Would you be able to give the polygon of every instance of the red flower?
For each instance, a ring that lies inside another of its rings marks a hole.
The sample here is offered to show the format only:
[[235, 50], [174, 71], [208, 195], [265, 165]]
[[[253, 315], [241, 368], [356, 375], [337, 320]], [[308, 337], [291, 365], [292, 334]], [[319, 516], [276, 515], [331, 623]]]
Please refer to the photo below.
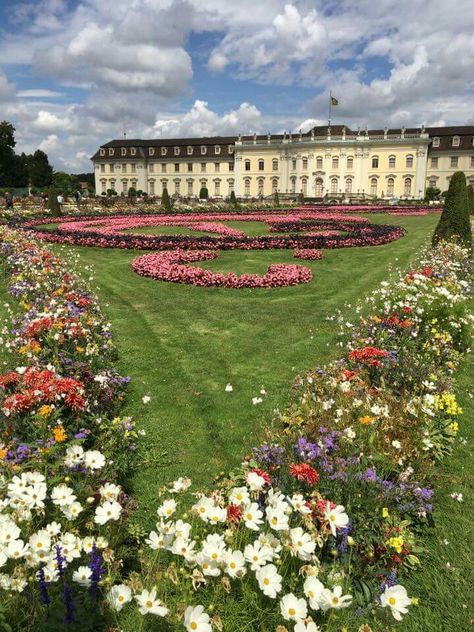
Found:
[[319, 475], [313, 467], [305, 463], [300, 464], [290, 464], [290, 474], [298, 480], [303, 481], [311, 485], [317, 484], [319, 480]]
[[262, 477], [267, 485], [271, 485], [271, 477], [268, 473], [263, 470], [255, 468], [251, 471]]
[[361, 349], [356, 349], [349, 353], [349, 358], [351, 361], [358, 362], [372, 366], [377, 367], [381, 365], [381, 362], [379, 358], [384, 358], [388, 356], [388, 352], [374, 347], [366, 347]]
[[241, 507], [234, 505], [231, 504], [227, 506], [227, 521], [232, 524], [236, 525], [240, 522], [242, 514], [242, 510]]

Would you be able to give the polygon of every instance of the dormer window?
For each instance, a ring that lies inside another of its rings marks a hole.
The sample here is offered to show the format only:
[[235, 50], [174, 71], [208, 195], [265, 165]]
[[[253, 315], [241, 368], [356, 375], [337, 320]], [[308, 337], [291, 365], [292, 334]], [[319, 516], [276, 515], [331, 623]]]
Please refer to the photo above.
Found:
[[130, 152], [132, 156], [136, 155], [136, 148], [134, 148], [132, 147], [130, 151]]
[[440, 138], [438, 137], [434, 137], [433, 140], [433, 147], [439, 147], [440, 145]]
[[105, 155], [105, 149], [101, 148], [100, 151], [100, 155], [103, 156]]
[[167, 152], [167, 148], [166, 147], [162, 147], [161, 150], [161, 154], [162, 156], [166, 156]]
[[180, 154], [180, 148], [176, 146], [175, 148], [174, 146], [174, 155], [177, 156]]
[[126, 156], [126, 148], [122, 147], [124, 148], [121, 148], [121, 154], [122, 156]]
[[215, 148], [215, 154], [217, 155], [221, 153], [221, 149], [219, 145], [216, 145]]
[[460, 143], [460, 137], [458, 136], [453, 136], [452, 139], [452, 146], [455, 147], [459, 147]]
[[[228, 148], [228, 152], [229, 154], [233, 154], [234, 149], [233, 145], [229, 145]], [[474, 138], [473, 140], [473, 145], [474, 143]]]
[[149, 149], [149, 155], [152, 156], [154, 155], [155, 151], [155, 149], [151, 147]]
[[113, 148], [109, 148], [109, 152], [108, 150], [109, 156], [113, 156], [114, 154], [114, 150]]
[[207, 147], [205, 146], [201, 146], [201, 155], [205, 155], [207, 152]]
[[188, 155], [192, 155], [193, 153], [193, 148], [192, 146], [188, 146], [187, 149], [187, 153]]

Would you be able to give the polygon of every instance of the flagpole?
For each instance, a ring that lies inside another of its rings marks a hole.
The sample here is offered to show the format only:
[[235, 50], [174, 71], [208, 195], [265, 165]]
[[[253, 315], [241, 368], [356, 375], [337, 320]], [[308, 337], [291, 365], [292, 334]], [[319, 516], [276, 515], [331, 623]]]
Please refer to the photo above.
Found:
[[331, 114], [332, 98], [332, 94], [330, 90], [329, 100], [328, 115], [328, 127], [330, 127], [331, 123]]

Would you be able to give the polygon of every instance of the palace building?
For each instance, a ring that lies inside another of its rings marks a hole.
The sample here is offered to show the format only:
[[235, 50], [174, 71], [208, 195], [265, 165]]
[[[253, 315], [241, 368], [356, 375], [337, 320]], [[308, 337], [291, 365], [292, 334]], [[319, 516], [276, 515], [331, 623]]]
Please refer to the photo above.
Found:
[[125, 196], [131, 186], [152, 196], [161, 196], [165, 188], [171, 196], [187, 198], [197, 197], [204, 186], [212, 198], [226, 198], [233, 190], [238, 198], [265, 198], [277, 192], [284, 198], [295, 197], [302, 192], [306, 198], [321, 200], [422, 199], [428, 186], [446, 190], [453, 173], [462, 169], [466, 174], [468, 184], [474, 184], [474, 126], [386, 129], [354, 131], [344, 125], [315, 127], [306, 133], [290, 134], [144, 140], [133, 139], [113, 140], [101, 146], [93, 157], [96, 191], [99, 195], [111, 189]]

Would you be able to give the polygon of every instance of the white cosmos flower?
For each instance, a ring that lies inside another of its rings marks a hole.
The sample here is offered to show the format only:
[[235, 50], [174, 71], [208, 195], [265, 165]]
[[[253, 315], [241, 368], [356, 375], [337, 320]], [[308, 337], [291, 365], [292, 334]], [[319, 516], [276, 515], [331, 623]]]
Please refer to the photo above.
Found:
[[266, 508], [266, 515], [267, 521], [271, 528], [276, 531], [284, 531], [288, 530], [289, 526], [289, 516], [277, 508], [271, 506]]
[[262, 403], [263, 399], [260, 397], [253, 397], [252, 400], [252, 404], [255, 405]]
[[411, 599], [408, 597], [406, 589], [401, 585], [396, 585], [391, 587], [386, 586], [385, 590], [380, 597], [382, 607], [389, 607], [394, 618], [398, 621], [402, 620], [402, 615], [408, 612], [407, 606], [411, 605]]
[[6, 548], [5, 552], [7, 557], [11, 559], [18, 559], [23, 557], [27, 554], [29, 549], [27, 544], [25, 544], [23, 540], [19, 539], [20, 540], [14, 540], [9, 543]]
[[178, 479], [173, 482], [172, 487], [170, 491], [173, 493], [180, 493], [186, 491], [191, 485], [191, 479], [186, 477], [179, 477]]
[[315, 624], [312, 620], [307, 620], [303, 621], [301, 620], [296, 623], [294, 628], [294, 632], [321, 632], [321, 628]]
[[209, 557], [205, 555], [202, 552], [197, 554], [196, 558], [196, 562], [198, 563], [201, 568], [203, 574], [207, 576], [218, 577], [221, 573], [221, 572], [217, 562], [209, 559]]
[[247, 572], [245, 564], [245, 560], [244, 556], [242, 552], [238, 550], [234, 551], [228, 551], [225, 556], [225, 570], [231, 578], [242, 578]]
[[77, 570], [73, 572], [72, 579], [74, 582], [78, 583], [82, 586], [90, 586], [90, 580], [92, 573], [92, 569], [87, 566], [80, 566]]
[[350, 606], [352, 602], [352, 595], [342, 595], [342, 588], [339, 584], [332, 589], [332, 591], [326, 587], [322, 592], [320, 600], [322, 610], [325, 611], [329, 609], [338, 609], [345, 608]]
[[51, 537], [53, 537], [59, 534], [62, 528], [61, 524], [54, 521], [46, 525], [45, 529]]
[[210, 622], [210, 618], [208, 614], [204, 612], [204, 608], [201, 604], [195, 607], [189, 606], [186, 610], [184, 616], [184, 626], [188, 632], [212, 632], [212, 628]]
[[303, 531], [301, 527], [290, 529], [290, 538], [291, 542], [290, 545], [292, 554], [305, 561], [310, 561], [315, 549], [316, 544], [312, 539], [310, 534]]
[[81, 445], [72, 445], [67, 448], [65, 457], [64, 462], [66, 466], [71, 468], [82, 463], [83, 461], [84, 451]]
[[195, 545], [196, 547], [196, 541], [181, 537], [177, 537], [174, 541], [172, 546], [170, 550], [173, 554], [183, 556], [188, 562], [193, 563], [196, 558]]
[[157, 509], [157, 515], [165, 519], [169, 519], [175, 512], [177, 507], [176, 501], [173, 499], [169, 499], [164, 501], [162, 505]]
[[69, 505], [77, 499], [71, 488], [64, 484], [60, 484], [51, 490], [51, 499], [55, 505], [61, 506], [65, 506]]
[[222, 536], [218, 534], [210, 534], [203, 543], [202, 550], [203, 556], [209, 560], [214, 563], [220, 563], [224, 558], [226, 551], [226, 545], [224, 540]]
[[94, 520], [97, 524], [101, 524], [102, 525], [106, 523], [110, 520], [118, 520], [120, 516], [122, 509], [121, 505], [115, 501], [111, 502], [107, 501], [96, 508]]
[[228, 383], [225, 388], [225, 392], [232, 392], [233, 390], [233, 386], [229, 383]]
[[307, 515], [311, 513], [311, 509], [306, 505], [306, 500], [302, 494], [294, 494], [289, 500], [294, 510], [298, 512], [303, 515]]
[[84, 453], [84, 463], [86, 467], [91, 470], [101, 469], [105, 464], [106, 460], [104, 455], [100, 451], [96, 450], [89, 450]]
[[160, 600], [156, 599], [156, 589], [149, 591], [145, 589], [139, 594], [135, 596], [135, 600], [136, 600], [139, 606], [139, 611], [141, 615], [152, 614], [158, 616], [163, 617], [167, 615], [169, 611]]
[[164, 536], [160, 534], [160, 535], [155, 532], [157, 531], [151, 531], [148, 537], [145, 541], [152, 550], [158, 550], [164, 548]]
[[328, 522], [333, 536], [336, 537], [336, 530], [346, 526], [349, 522], [349, 518], [344, 509], [343, 505], [337, 505], [335, 508], [331, 509], [330, 502], [328, 501], [325, 508], [324, 517]]
[[99, 488], [99, 493], [103, 500], [117, 500], [121, 492], [121, 487], [112, 483], [106, 483]]
[[246, 487], [236, 487], [232, 489], [232, 490], [229, 496], [229, 503], [233, 505], [239, 506], [246, 505], [250, 502], [250, 498], [248, 490]]
[[32, 552], [35, 553], [42, 551], [48, 552], [51, 548], [51, 538], [50, 534], [47, 530], [43, 529], [31, 535], [29, 539], [29, 545]]
[[257, 571], [262, 566], [273, 559], [273, 551], [268, 545], [261, 543], [258, 539], [252, 544], [246, 545], [244, 551], [244, 557], [250, 564], [250, 566], [253, 571]]
[[216, 505], [209, 510], [208, 521], [213, 524], [222, 523], [226, 521], [227, 517], [227, 510]]
[[63, 514], [70, 520], [75, 520], [78, 516], [83, 510], [82, 506], [79, 502], [75, 501], [68, 505], [64, 505], [60, 507]]
[[271, 598], [276, 598], [277, 594], [281, 591], [282, 585], [282, 577], [278, 572], [276, 566], [273, 564], [267, 564], [257, 570], [255, 575], [259, 585], [259, 587], [265, 595]]
[[265, 479], [261, 476], [255, 472], [249, 472], [246, 476], [246, 481], [251, 491], [255, 492], [262, 490], [266, 483]]
[[36, 482], [32, 485], [27, 487], [24, 492], [22, 496], [22, 501], [31, 509], [36, 508], [34, 507], [43, 508], [44, 506], [44, 499], [46, 498], [47, 488], [45, 483], [41, 482]]
[[107, 599], [113, 609], [118, 612], [122, 609], [124, 605], [132, 600], [132, 593], [131, 589], [127, 586], [123, 584], [119, 584], [112, 587], [107, 596]]
[[307, 604], [304, 598], [297, 598], [292, 592], [284, 596], [280, 601], [280, 608], [283, 618], [288, 621], [289, 620], [297, 621], [306, 618], [307, 614]]
[[257, 503], [252, 503], [243, 508], [242, 516], [244, 523], [247, 528], [256, 531], [260, 529], [259, 525], [263, 524], [263, 512], [259, 508]]
[[151, 397], [149, 395], [145, 395], [142, 397], [142, 401], [144, 405], [148, 404], [151, 400]]
[[324, 585], [322, 583], [318, 578], [313, 576], [306, 577], [303, 587], [304, 593], [307, 598], [308, 598], [311, 609], [316, 610], [320, 609], [321, 599], [322, 593], [324, 589]]
[[198, 502], [193, 505], [192, 510], [197, 513], [200, 518], [205, 522], [209, 521], [208, 520], [209, 514], [215, 505], [213, 499], [203, 496], [198, 501]]

